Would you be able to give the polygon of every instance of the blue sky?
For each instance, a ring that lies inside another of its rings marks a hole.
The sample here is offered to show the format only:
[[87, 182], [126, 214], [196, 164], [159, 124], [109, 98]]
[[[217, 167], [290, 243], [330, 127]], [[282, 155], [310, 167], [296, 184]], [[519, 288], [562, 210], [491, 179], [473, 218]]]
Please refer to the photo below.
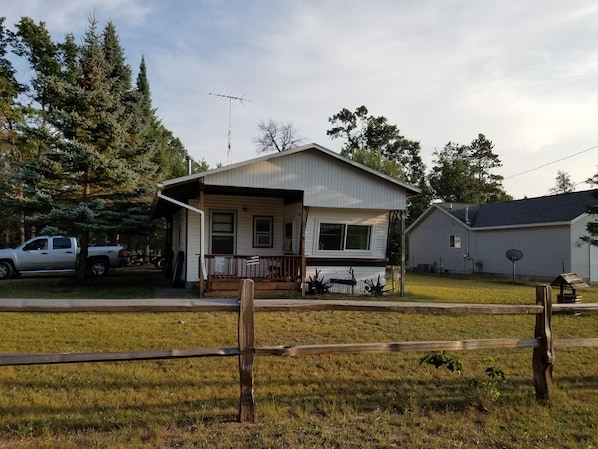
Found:
[[[364, 104], [372, 115], [385, 116], [407, 138], [421, 142], [423, 160], [431, 168], [434, 149], [442, 149], [448, 141], [467, 145], [482, 132], [493, 144], [504, 165], [495, 172], [505, 177], [504, 189], [516, 199], [548, 194], [559, 169], [569, 173], [580, 191], [591, 187], [582, 182], [598, 172], [598, 127], [598, 3], [584, 0], [498, 0], [399, 0], [300, 0], [3, 0], [2, 13], [10, 27], [23, 15], [45, 23], [56, 41], [73, 32], [80, 41], [93, 13], [102, 29], [109, 19], [115, 24], [130, 66], [136, 74], [142, 54], [146, 60], [154, 105], [163, 123], [179, 137], [195, 160], [204, 160], [213, 167], [218, 163], [237, 162], [257, 156], [252, 139], [257, 136], [257, 123], [270, 118], [292, 123], [307, 142], [315, 142], [339, 152], [341, 143], [326, 136], [328, 118], [346, 107], [352, 110]], [[246, 102], [230, 101], [210, 93], [246, 98]], [[229, 117], [231, 121], [231, 153], [227, 152]]]

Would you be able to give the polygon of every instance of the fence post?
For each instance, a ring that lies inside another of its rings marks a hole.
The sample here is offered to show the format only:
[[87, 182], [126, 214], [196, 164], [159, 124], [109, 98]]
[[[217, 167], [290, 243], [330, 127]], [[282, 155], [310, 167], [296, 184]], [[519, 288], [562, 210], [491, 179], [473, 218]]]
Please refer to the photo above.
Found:
[[254, 282], [250, 279], [241, 279], [239, 287], [239, 304], [238, 331], [239, 357], [240, 389], [239, 422], [255, 422], [255, 412], [253, 392], [253, 362], [255, 350], [254, 321]]
[[551, 287], [546, 285], [536, 286], [536, 304], [544, 307], [542, 313], [536, 315], [535, 338], [540, 339], [541, 345], [534, 348], [532, 365], [535, 390], [537, 399], [543, 401], [549, 400], [552, 392], [552, 371], [555, 358], [551, 325], [552, 309]]

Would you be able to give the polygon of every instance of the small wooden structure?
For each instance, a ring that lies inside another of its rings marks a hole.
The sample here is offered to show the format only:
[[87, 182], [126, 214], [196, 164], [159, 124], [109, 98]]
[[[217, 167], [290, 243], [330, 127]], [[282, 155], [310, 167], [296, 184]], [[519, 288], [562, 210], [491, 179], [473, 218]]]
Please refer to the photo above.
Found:
[[569, 304], [581, 302], [582, 296], [578, 295], [576, 291], [579, 288], [588, 288], [589, 286], [584, 280], [575, 273], [563, 273], [556, 278], [550, 285], [553, 287], [559, 287], [560, 291], [557, 295], [557, 303], [564, 303]]

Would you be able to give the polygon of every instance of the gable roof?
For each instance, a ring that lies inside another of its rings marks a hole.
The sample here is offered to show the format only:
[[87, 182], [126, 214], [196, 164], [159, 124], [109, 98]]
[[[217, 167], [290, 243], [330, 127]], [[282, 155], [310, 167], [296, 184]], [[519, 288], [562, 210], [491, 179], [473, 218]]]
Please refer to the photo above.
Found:
[[[440, 210], [449, 215], [457, 221], [471, 229], [492, 228], [563, 223], [569, 223], [585, 213], [586, 214], [588, 206], [598, 205], [598, 189], [510, 201], [478, 205], [474, 204], [452, 203], [442, 203], [434, 204], [422, 215], [421, 219], [435, 209]], [[422, 220], [418, 219], [410, 227], [407, 231], [411, 231]]]
[[263, 156], [209, 170], [204, 172], [189, 175], [161, 182], [159, 186], [164, 187], [168, 187], [173, 185], [186, 183], [209, 178], [222, 173], [236, 170], [263, 162], [271, 161], [280, 158], [285, 158], [298, 153], [306, 152], [315, 150], [339, 161], [371, 175], [375, 176], [388, 182], [404, 188], [407, 192], [407, 196], [413, 196], [418, 194], [422, 191], [417, 187], [389, 176], [343, 156], [316, 143], [309, 143], [286, 151], [273, 153]]
[[207, 171], [165, 181], [159, 184], [152, 215], [157, 216], [173, 212], [173, 207], [169, 205], [165, 208], [158, 194], [183, 202], [196, 197], [199, 192], [239, 195], [283, 195], [290, 200], [301, 197], [305, 206], [360, 209], [403, 210], [406, 206], [408, 198], [419, 193], [421, 189], [388, 176], [314, 143], [289, 150], [271, 154]]

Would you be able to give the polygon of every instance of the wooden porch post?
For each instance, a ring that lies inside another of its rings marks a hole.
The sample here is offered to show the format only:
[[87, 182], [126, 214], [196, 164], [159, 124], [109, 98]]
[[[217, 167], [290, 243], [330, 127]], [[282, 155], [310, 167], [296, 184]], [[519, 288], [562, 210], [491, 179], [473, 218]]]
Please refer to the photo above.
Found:
[[[203, 251], [200, 250], [199, 271], [199, 297], [203, 299], [206, 286], [206, 283], [204, 279], [205, 274], [207, 278], [207, 273], [203, 273], [202, 266], [204, 266], [205, 261], [201, 261], [201, 253], [206, 254], [206, 248], [201, 248]], [[200, 188], [199, 197], [199, 209], [204, 211], [205, 199], [204, 190]], [[205, 236], [200, 236], [201, 242], [206, 242]], [[205, 227], [204, 230], [205, 233]]]
[[400, 210], [401, 224], [401, 259], [400, 264], [401, 262], [400, 273], [400, 297], [404, 297], [405, 293], [405, 287], [404, 283], [405, 275], [406, 251], [405, 246], [406, 242], [405, 235], [405, 210]]
[[253, 390], [253, 361], [255, 352], [254, 317], [254, 281], [250, 279], [241, 279], [239, 285], [239, 306], [238, 329], [239, 359], [240, 387], [239, 422], [247, 422], [251, 423], [255, 422], [255, 412]]
[[535, 338], [539, 339], [541, 343], [540, 347], [535, 347], [533, 351], [533, 358], [532, 362], [534, 383], [537, 399], [543, 401], [549, 400], [552, 392], [552, 373], [555, 355], [554, 350], [551, 326], [552, 303], [551, 298], [551, 287], [546, 285], [536, 286], [536, 304], [543, 306], [543, 312], [536, 315]]
[[305, 235], [308, 216], [309, 211], [309, 207], [303, 206], [302, 210], [301, 231], [300, 251], [301, 255], [301, 291], [302, 297], [305, 297], [306, 263], [305, 248]]

